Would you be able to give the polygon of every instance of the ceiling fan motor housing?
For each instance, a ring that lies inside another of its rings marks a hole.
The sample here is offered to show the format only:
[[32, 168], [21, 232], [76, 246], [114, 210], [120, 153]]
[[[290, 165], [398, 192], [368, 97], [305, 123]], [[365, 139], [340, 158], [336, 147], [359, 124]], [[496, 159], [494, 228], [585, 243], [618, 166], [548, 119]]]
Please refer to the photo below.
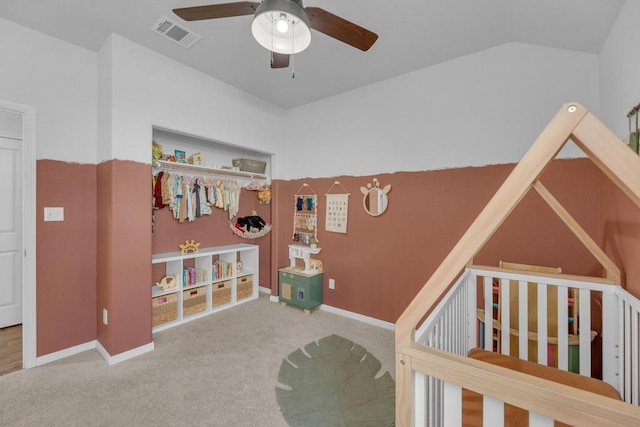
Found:
[[[254, 37], [263, 47], [274, 52], [284, 54], [294, 54], [302, 51], [308, 47], [311, 39], [310, 24], [308, 16], [304, 9], [300, 0], [265, 0], [257, 7], [252, 25], [252, 32]], [[284, 32], [276, 28], [277, 21], [285, 17], [288, 25]]]

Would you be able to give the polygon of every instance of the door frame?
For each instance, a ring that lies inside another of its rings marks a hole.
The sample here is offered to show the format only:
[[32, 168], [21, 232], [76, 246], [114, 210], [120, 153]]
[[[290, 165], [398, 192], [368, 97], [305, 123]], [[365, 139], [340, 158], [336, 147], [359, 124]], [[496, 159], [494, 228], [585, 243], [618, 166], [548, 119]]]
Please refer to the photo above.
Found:
[[23, 310], [22, 329], [23, 369], [35, 367], [37, 362], [36, 299], [36, 175], [36, 112], [35, 107], [16, 103], [0, 99], [0, 109], [22, 115], [22, 148], [21, 152], [22, 162], [21, 166], [22, 192], [22, 242], [23, 252], [22, 275]]

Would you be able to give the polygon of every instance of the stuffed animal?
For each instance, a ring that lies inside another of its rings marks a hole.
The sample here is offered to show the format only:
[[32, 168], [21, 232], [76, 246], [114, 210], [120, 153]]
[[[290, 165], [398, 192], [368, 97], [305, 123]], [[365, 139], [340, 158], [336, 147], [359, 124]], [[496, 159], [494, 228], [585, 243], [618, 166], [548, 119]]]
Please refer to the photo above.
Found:
[[166, 276], [161, 279], [161, 281], [155, 284], [165, 290], [171, 289], [177, 287], [177, 278], [174, 276]]
[[242, 217], [238, 217], [237, 221], [237, 225], [243, 228], [247, 231], [252, 231], [254, 229], [258, 231], [262, 230], [266, 224], [264, 220], [260, 216], [256, 215], [252, 215], [250, 216]]
[[259, 191], [257, 196], [261, 204], [270, 204], [271, 198], [272, 198], [271, 193], [271, 187], [269, 186], [263, 186]]

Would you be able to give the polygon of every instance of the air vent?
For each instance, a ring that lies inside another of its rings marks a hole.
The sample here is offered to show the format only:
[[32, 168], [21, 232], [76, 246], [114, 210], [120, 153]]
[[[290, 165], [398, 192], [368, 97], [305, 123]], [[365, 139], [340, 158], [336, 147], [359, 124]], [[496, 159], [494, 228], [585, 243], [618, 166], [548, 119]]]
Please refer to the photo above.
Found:
[[179, 44], [184, 47], [188, 48], [194, 45], [198, 41], [200, 40], [201, 36], [176, 24], [176, 23], [165, 17], [162, 17], [150, 28], [155, 32]]

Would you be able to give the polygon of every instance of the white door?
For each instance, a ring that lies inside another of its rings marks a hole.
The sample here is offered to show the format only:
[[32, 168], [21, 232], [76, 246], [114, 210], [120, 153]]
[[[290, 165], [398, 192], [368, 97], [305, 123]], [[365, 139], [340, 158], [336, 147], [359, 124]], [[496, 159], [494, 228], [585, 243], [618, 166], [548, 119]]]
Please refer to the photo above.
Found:
[[0, 136], [0, 196], [1, 200], [0, 205], [0, 328], [22, 323], [22, 302], [23, 298], [22, 283], [22, 202], [21, 173], [21, 151], [22, 141], [18, 138]]

